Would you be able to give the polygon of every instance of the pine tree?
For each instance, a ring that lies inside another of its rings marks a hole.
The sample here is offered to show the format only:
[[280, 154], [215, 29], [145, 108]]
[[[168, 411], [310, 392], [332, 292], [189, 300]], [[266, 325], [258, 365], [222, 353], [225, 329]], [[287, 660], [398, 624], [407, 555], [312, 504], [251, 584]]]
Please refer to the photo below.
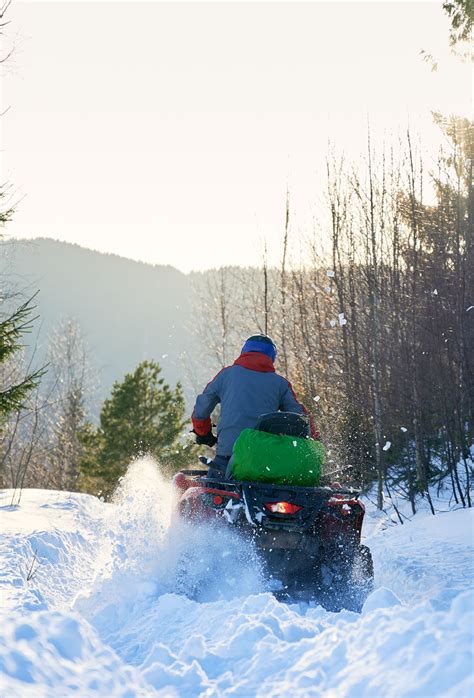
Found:
[[[8, 297], [2, 283], [0, 289], [0, 437], [5, 429], [5, 423], [10, 415], [22, 409], [30, 392], [36, 388], [45, 372], [45, 367], [35, 371], [21, 372], [20, 363], [16, 358], [22, 347], [21, 342], [22, 337], [30, 331], [34, 320], [32, 314], [35, 308], [32, 304], [34, 296], [12, 311], [10, 306], [5, 310], [5, 302]], [[0, 227], [11, 221], [14, 213], [14, 207], [11, 203], [11, 193], [8, 185], [2, 184], [0, 188]], [[5, 18], [12, 0], [8, 0], [0, 5], [0, 37], [4, 35], [3, 29], [9, 22]], [[11, 55], [12, 51], [0, 55], [0, 63], [4, 64]], [[0, 469], [3, 467], [4, 459], [1, 453]], [[0, 241], [4, 236], [0, 235]]]
[[175, 465], [179, 466], [183, 451], [178, 447], [178, 438], [184, 426], [183, 420], [185, 407], [181, 384], [172, 390], [160, 375], [162, 370], [159, 365], [151, 360], [140, 363], [133, 373], [127, 374], [122, 382], [115, 382], [111, 395], [103, 404], [100, 416], [100, 425], [98, 429], [89, 424], [84, 428], [81, 438], [85, 451], [80, 465], [83, 487], [91, 491], [101, 489], [106, 494], [111, 493], [130, 462], [141, 455], [150, 454], [171, 469]]
[[450, 31], [450, 45], [454, 47], [460, 42], [470, 42], [472, 35], [472, 30], [474, 14], [474, 4], [472, 0], [445, 0], [443, 3], [443, 9], [449, 17], [451, 22]]
[[[6, 317], [0, 321], [0, 367], [7, 367], [21, 347], [21, 337], [30, 331], [35, 318], [31, 317], [34, 307], [31, 299], [24, 303]], [[2, 423], [10, 413], [21, 408], [29, 392], [36, 387], [41, 377], [45, 373], [44, 368], [23, 376], [19, 381], [10, 382], [8, 373], [13, 375], [13, 371], [1, 371], [0, 378], [0, 430]]]

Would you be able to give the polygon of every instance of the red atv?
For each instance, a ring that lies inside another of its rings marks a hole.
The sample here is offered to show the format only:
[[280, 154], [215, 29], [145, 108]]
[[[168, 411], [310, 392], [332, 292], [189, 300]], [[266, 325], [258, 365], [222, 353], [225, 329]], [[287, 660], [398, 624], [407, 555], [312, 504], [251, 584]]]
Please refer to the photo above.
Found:
[[304, 487], [210, 479], [204, 470], [184, 470], [175, 475], [174, 484], [178, 491], [178, 514], [186, 520], [193, 522], [211, 521], [218, 525], [235, 527], [241, 536], [251, 539], [261, 559], [266, 577], [281, 582], [277, 596], [282, 599], [315, 599], [328, 610], [338, 611], [343, 608], [359, 611], [373, 587], [373, 564], [369, 548], [361, 544], [361, 531], [365, 508], [358, 498], [360, 493], [350, 488], [321, 483], [319, 487]]

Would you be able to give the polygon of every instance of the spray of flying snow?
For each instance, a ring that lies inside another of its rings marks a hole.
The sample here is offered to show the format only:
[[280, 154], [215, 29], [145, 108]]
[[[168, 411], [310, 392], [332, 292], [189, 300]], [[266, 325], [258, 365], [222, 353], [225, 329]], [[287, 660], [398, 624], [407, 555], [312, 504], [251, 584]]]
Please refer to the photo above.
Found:
[[251, 542], [243, 539], [229, 526], [207, 524], [205, 525], [184, 525], [180, 531], [181, 539], [176, 543], [180, 552], [178, 565], [174, 572], [174, 581], [175, 591], [199, 601], [229, 600], [236, 597], [242, 597], [261, 592], [265, 590], [264, 576], [260, 561]]
[[162, 541], [169, 528], [175, 504], [175, 498], [174, 489], [171, 482], [163, 476], [156, 462], [151, 457], [147, 456], [131, 463], [115, 492], [113, 498], [114, 511], [112, 516], [122, 531], [133, 531], [134, 542], [144, 542], [152, 539], [158, 542]]
[[125, 603], [131, 599], [154, 592], [156, 585], [156, 577], [155, 570], [158, 556], [165, 547], [165, 542], [170, 526], [174, 500], [173, 488], [161, 474], [157, 465], [151, 457], [144, 457], [131, 463], [115, 492], [111, 503], [107, 505], [102, 523], [103, 532], [101, 549], [97, 551], [98, 562], [96, 576], [90, 588], [82, 593], [76, 600], [76, 604], [82, 612], [97, 612], [103, 605]]
[[347, 320], [344, 313], [339, 313], [338, 315], [338, 319], [333, 319], [329, 320], [329, 324], [333, 329], [338, 323], [341, 328], [347, 324]]
[[97, 574], [92, 586], [76, 599], [76, 607], [93, 621], [107, 612], [118, 618], [137, 611], [146, 599], [168, 593], [177, 593], [198, 600], [213, 600], [257, 593], [263, 589], [259, 564], [251, 546], [243, 542], [233, 530], [221, 526], [186, 524], [176, 515], [176, 494], [171, 481], [163, 476], [156, 462], [149, 456], [133, 462], [122, 479], [106, 512], [103, 523], [104, 531], [102, 550], [98, 552]]

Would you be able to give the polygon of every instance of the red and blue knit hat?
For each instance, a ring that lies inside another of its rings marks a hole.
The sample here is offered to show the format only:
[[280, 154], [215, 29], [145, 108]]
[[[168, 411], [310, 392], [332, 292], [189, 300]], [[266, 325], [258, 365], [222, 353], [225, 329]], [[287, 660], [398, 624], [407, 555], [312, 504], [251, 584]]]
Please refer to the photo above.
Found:
[[271, 338], [262, 334], [250, 336], [244, 343], [241, 353], [254, 352], [260, 352], [270, 357], [273, 362], [275, 361], [277, 350], [276, 352], [276, 347]]

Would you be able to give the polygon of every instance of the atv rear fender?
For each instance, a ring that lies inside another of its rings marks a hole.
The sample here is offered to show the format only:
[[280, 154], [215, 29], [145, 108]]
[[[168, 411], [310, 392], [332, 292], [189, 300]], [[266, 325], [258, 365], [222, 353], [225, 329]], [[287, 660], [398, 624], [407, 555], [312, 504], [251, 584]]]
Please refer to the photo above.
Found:
[[346, 540], [352, 538], [354, 542], [360, 543], [362, 527], [365, 511], [365, 505], [357, 498], [345, 498], [338, 494], [333, 494], [322, 509], [318, 518], [318, 527], [321, 540], [325, 542], [333, 542], [339, 538]]

